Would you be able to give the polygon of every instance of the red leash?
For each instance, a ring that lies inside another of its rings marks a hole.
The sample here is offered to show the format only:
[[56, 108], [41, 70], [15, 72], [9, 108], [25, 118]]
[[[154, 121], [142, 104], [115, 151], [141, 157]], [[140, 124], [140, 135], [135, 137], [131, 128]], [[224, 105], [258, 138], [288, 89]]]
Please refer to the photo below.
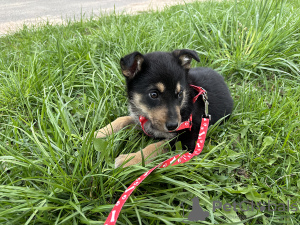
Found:
[[[128, 198], [138, 185], [157, 168], [164, 168], [169, 166], [173, 166], [178, 164], [182, 164], [188, 161], [194, 157], [200, 154], [203, 149], [209, 123], [209, 118], [202, 118], [201, 125], [197, 141], [196, 146], [193, 153], [188, 152], [183, 154], [179, 154], [168, 159], [151, 169], [135, 180], [125, 191], [121, 196], [111, 211], [104, 224], [105, 225], [114, 225], [116, 222], [120, 212], [123, 206]], [[198, 95], [194, 97], [193, 102], [195, 102], [200, 95], [203, 95], [203, 99], [205, 103], [205, 109], [208, 105], [206, 91], [200, 87], [195, 86], [191, 85], [194, 89], [198, 91]], [[192, 125], [192, 114], [189, 120], [182, 123], [177, 130], [187, 129], [191, 129]], [[144, 131], [144, 125], [148, 120], [144, 117], [140, 116], [141, 125]], [[205, 110], [205, 116], [208, 117], [207, 110]]]

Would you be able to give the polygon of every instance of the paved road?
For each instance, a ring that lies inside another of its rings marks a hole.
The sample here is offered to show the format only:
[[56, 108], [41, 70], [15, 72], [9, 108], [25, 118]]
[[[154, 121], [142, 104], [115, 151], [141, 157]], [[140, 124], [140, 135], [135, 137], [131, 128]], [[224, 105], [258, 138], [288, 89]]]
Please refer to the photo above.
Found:
[[[100, 11], [110, 12], [114, 10], [119, 11], [134, 12], [151, 8], [160, 8], [166, 5], [170, 5], [178, 3], [184, 3], [183, 0], [74, 0], [70, 1], [66, 0], [0, 0], [0, 35], [12, 32], [16, 30], [24, 24], [33, 24], [47, 21], [47, 20], [53, 23], [60, 23], [67, 18], [74, 18], [79, 19], [82, 14], [88, 17], [93, 13], [98, 16]], [[191, 0], [187, 0], [186, 2], [192, 1]]]

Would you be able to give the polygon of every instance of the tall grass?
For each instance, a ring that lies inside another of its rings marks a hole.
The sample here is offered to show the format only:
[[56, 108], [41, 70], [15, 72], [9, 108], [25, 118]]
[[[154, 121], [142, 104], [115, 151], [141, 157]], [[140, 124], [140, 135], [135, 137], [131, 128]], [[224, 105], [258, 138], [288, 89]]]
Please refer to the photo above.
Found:
[[[279, 74], [284, 74], [297, 77], [299, 74], [299, 26], [298, 8], [292, 9], [293, 1], [268, 1], [246, 1], [230, 2], [226, 4], [221, 4], [214, 2], [203, 4], [202, 10], [187, 7], [191, 19], [196, 30], [200, 48], [199, 51], [206, 57], [205, 59], [215, 67], [221, 67], [223, 72], [231, 74], [242, 73], [250, 74], [259, 76], [263, 72], [269, 72]], [[215, 7], [214, 10], [204, 10], [209, 7]]]
[[127, 114], [125, 83], [119, 69], [118, 61], [121, 56], [136, 50], [144, 53], [157, 50], [162, 51], [184, 48], [196, 49], [202, 61], [194, 66], [209, 66], [221, 72], [225, 76], [235, 101], [235, 109], [229, 121], [224, 124], [211, 127], [203, 153], [187, 164], [158, 170], [142, 183], [125, 205], [119, 218], [119, 224], [196, 224], [186, 220], [191, 208], [193, 197], [198, 197], [202, 208], [211, 214], [203, 224], [300, 224], [300, 211], [240, 211], [211, 210], [213, 201], [228, 203], [247, 201], [265, 204], [269, 202], [276, 204], [296, 203], [300, 209], [299, 187], [300, 160], [299, 103], [299, 34], [300, 20], [299, 1], [256, 1], [208, 1], [167, 8], [161, 12], [153, 11], [132, 16], [111, 14], [68, 23], [64, 26], [54, 26], [47, 24], [33, 28], [25, 28], [17, 33], [1, 38], [0, 65], [0, 223], [8, 224], [103, 224], [113, 205], [125, 189], [140, 175], [156, 164], [181, 151], [179, 144], [176, 151], [160, 156], [147, 167], [139, 165], [128, 168], [114, 168], [114, 159], [120, 154], [138, 151], [154, 141], [133, 128], [126, 129], [105, 139], [92, 139], [93, 132], [118, 117]]

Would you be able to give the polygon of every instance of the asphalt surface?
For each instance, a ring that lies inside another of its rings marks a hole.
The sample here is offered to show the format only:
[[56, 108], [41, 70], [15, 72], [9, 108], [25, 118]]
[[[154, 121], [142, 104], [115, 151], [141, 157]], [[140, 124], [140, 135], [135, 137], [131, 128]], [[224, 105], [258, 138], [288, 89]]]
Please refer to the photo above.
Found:
[[[61, 23], [67, 19], [74, 19], [78, 20], [82, 15], [88, 19], [92, 14], [96, 15], [100, 15], [100, 12], [110, 12], [114, 10], [118, 12], [135, 12], [157, 7], [158, 8], [166, 5], [170, 5], [180, 3], [184, 3], [183, 0], [74, 0], [70, 1], [66, 0], [0, 0], [0, 35], [14, 32], [25, 24], [28, 25], [42, 23], [47, 21], [53, 23]], [[189, 2], [190, 0], [185, 1]]]

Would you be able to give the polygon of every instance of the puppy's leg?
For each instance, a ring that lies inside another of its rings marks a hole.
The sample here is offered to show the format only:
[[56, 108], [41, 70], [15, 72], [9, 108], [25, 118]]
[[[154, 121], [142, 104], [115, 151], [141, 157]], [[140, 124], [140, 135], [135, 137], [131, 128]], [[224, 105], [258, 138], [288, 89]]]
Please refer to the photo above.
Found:
[[123, 116], [125, 117], [120, 117], [115, 120], [106, 126], [102, 128], [94, 133], [95, 138], [103, 138], [110, 135], [114, 132], [117, 132], [123, 128], [129, 125], [134, 123], [134, 121], [131, 116]]
[[165, 143], [165, 141], [159, 141], [161, 142], [151, 144], [146, 147], [142, 150], [143, 154], [143, 156], [142, 155], [140, 151], [135, 153], [126, 154], [122, 154], [118, 156], [115, 160], [115, 168], [116, 168], [122, 165], [123, 162], [129, 160], [124, 166], [125, 167], [127, 167], [142, 162], [142, 157], [146, 160], [145, 164], [147, 164], [151, 162], [153, 158], [157, 156], [159, 154], [167, 152], [167, 149], [163, 148], [163, 146]]

